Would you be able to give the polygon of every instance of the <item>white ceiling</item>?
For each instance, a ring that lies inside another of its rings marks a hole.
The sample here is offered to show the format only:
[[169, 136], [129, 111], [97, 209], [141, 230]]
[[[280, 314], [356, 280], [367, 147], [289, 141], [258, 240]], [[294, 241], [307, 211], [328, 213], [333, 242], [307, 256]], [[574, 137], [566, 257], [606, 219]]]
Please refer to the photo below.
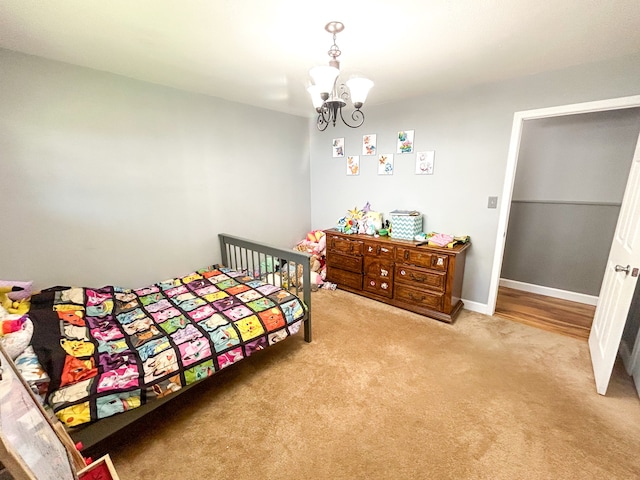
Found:
[[378, 104], [451, 88], [458, 88], [640, 52], [640, 0], [356, 0], [155, 0], [1, 0], [0, 5], [0, 47], [165, 85], [288, 113], [309, 116], [313, 113], [306, 90], [309, 67], [327, 63], [332, 38], [323, 28], [328, 21], [338, 20], [346, 25], [336, 41], [342, 52], [342, 76], [365, 75], [375, 82], [367, 103]]

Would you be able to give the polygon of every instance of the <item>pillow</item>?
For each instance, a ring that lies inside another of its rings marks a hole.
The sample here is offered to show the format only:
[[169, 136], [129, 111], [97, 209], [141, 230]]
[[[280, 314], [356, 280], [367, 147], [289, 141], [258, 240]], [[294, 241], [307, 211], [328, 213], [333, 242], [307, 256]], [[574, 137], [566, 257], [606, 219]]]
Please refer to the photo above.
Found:
[[[6, 334], [0, 338], [0, 342], [7, 353], [11, 358], [13, 360], [24, 351], [29, 344], [30, 344], [33, 333], [33, 324], [29, 318], [24, 323], [22, 329], [16, 332]], [[21, 317], [21, 315], [9, 315], [4, 319], [17, 319]]]
[[11, 300], [16, 301], [28, 298], [32, 295], [32, 281], [12, 281], [0, 280], [0, 287], [12, 286], [21, 287], [23, 290], [13, 292], [9, 292], [7, 295]]

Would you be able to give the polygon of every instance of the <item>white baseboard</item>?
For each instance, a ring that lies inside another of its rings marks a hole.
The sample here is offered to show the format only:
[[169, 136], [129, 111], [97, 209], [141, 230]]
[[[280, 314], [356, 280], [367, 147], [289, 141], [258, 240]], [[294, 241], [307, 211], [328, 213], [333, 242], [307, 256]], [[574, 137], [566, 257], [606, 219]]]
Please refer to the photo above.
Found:
[[500, 278], [499, 285], [504, 287], [557, 298], [595, 306], [599, 297], [590, 295], [542, 286], [506, 279]]
[[464, 306], [463, 308], [471, 311], [484, 314], [488, 314], [488, 305], [486, 304], [481, 303], [468, 300], [464, 299], [462, 299]]

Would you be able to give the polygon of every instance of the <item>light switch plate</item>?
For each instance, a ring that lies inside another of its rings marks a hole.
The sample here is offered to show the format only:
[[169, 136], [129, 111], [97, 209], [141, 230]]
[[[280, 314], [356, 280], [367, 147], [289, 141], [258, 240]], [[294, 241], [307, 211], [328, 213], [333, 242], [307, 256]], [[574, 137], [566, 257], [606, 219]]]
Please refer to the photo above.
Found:
[[496, 209], [497, 207], [498, 197], [496, 196], [491, 196], [489, 197], [488, 198], [488, 203], [487, 207], [491, 209]]

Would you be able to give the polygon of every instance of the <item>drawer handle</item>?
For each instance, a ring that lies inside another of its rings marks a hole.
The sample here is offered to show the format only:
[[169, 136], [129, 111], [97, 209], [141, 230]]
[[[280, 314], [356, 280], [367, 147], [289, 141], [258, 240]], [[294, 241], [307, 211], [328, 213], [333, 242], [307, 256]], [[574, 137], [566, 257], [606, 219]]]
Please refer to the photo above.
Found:
[[409, 259], [409, 251], [407, 250], [405, 250], [404, 255], [405, 260]]
[[409, 293], [409, 296], [411, 300], [415, 301], [419, 301], [419, 302], [423, 301], [426, 297], [424, 295], [420, 295], [419, 298], [412, 293]]
[[380, 248], [382, 247], [378, 246], [377, 245], [377, 250], [376, 252], [379, 256], [380, 252]]
[[354, 249], [354, 245], [352, 243], [350, 246], [350, 250], [352, 253]]
[[425, 276], [417, 276], [412, 273], [410, 273], [410, 276], [412, 280], [419, 282], [423, 282], [428, 278]]

